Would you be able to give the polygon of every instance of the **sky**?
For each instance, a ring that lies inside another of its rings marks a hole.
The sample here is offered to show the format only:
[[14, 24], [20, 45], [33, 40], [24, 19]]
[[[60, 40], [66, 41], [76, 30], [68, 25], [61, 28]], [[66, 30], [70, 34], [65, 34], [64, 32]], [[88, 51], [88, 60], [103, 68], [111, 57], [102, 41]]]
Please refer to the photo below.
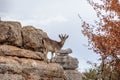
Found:
[[73, 53], [69, 55], [76, 58], [79, 60], [79, 66], [78, 70], [82, 72], [83, 70], [84, 72], [86, 68], [87, 69], [91, 67], [90, 65], [85, 62], [90, 61], [94, 63], [94, 62], [98, 62], [97, 60], [99, 57], [99, 55], [95, 54], [92, 50], [88, 50], [88, 47], [84, 46], [87, 45], [87, 37], [84, 36], [81, 32], [82, 28], [81, 26], [81, 22], [78, 16], [79, 13], [83, 19], [88, 22], [93, 23], [96, 18], [95, 16], [96, 16], [95, 12], [92, 8], [87, 2], [86, 0], [0, 0], [0, 16], [2, 19], [3, 20], [8, 21], [10, 20], [17, 21], [21, 22], [22, 26], [32, 25], [33, 26], [37, 28], [41, 29], [46, 32], [51, 39], [58, 41], [60, 40], [58, 36], [60, 34], [65, 34], [69, 35], [69, 37], [65, 43], [63, 49], [71, 48], [73, 52]]

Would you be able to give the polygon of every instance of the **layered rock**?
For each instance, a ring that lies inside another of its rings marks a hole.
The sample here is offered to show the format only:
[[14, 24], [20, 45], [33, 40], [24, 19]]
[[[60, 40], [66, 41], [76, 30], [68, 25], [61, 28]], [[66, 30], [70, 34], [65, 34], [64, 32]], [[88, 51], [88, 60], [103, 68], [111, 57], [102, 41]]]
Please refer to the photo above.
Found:
[[54, 59], [56, 60], [52, 60], [55, 62], [61, 64], [64, 69], [67, 70], [74, 70], [78, 68], [78, 66], [79, 62], [78, 62], [77, 58], [74, 58], [68, 55], [73, 52], [72, 51], [71, 49], [67, 49], [65, 50], [60, 50], [56, 57]]
[[81, 76], [78, 71], [76, 71], [77, 66], [78, 68], [78, 61], [77, 59], [70, 56], [69, 57], [69, 53], [73, 53], [71, 49], [62, 50], [57, 53], [59, 53], [55, 59], [53, 61], [56, 63], [47, 63], [43, 60], [47, 60], [44, 58], [46, 58], [44, 52], [45, 54], [43, 43], [43, 39], [48, 37], [46, 33], [40, 29], [36, 29], [36, 28], [32, 26], [28, 26], [22, 27], [20, 23], [19, 22], [7, 21], [0, 21], [0, 80], [82, 80], [77, 76]]
[[66, 78], [64, 70], [61, 65], [54, 63], [49, 63], [49, 64], [44, 61], [45, 59], [42, 40], [45, 36], [46, 39], [47, 35], [47, 34], [41, 30], [39, 29], [37, 29], [31, 26], [23, 27], [20, 26], [22, 25], [18, 22], [5, 21], [1, 21], [0, 24], [0, 80], [66, 80]]
[[24, 49], [21, 49], [17, 47], [8, 45], [0, 45], [0, 56], [12, 56], [16, 57], [29, 59], [42, 60], [42, 61], [46, 59], [45, 58], [44, 54], [40, 52], [36, 52]]
[[78, 58], [74, 58], [68, 55], [73, 52], [72, 51], [70, 48], [65, 50], [60, 50], [56, 57], [55, 57], [53, 61], [59, 64], [63, 67], [65, 71], [66, 77], [67, 80], [82, 80], [82, 76], [80, 72], [76, 70], [78, 67], [78, 63], [79, 63], [77, 59]]
[[0, 80], [65, 80], [66, 76], [65, 78], [63, 67], [58, 64], [54, 63], [49, 63], [49, 64], [43, 61], [44, 59], [44, 54], [43, 54], [40, 52], [35, 52], [28, 50], [18, 48], [13, 46], [5, 45], [1, 45], [0, 48]]
[[8, 57], [0, 56], [0, 80], [64, 80], [65, 77], [63, 68], [60, 65], [52, 63], [53, 64], [48, 64], [42, 61], [35, 60], [31, 59], [20, 58], [16, 57], [10, 57], [10, 56]]
[[57, 59], [56, 57], [55, 62], [61, 64], [65, 70], [76, 70], [74, 69], [78, 68], [78, 62], [77, 58], [74, 58], [70, 56], [57, 56]]

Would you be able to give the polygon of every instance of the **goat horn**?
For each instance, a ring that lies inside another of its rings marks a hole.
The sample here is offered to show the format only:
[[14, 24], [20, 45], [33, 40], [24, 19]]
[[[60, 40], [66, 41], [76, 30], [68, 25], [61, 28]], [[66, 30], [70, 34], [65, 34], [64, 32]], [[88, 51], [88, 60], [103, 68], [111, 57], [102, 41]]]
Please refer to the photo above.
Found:
[[60, 39], [62, 39], [62, 34], [59, 35]]
[[66, 33], [65, 36], [66, 37], [67, 37]]
[[65, 36], [66, 38], [66, 33]]
[[63, 34], [61, 34], [62, 39], [63, 38]]
[[70, 35], [67, 35], [67, 39], [69, 36]]
[[61, 34], [59, 35], [60, 39], [62, 39], [62, 35]]
[[62, 37], [60, 35], [59, 33], [59, 37]]

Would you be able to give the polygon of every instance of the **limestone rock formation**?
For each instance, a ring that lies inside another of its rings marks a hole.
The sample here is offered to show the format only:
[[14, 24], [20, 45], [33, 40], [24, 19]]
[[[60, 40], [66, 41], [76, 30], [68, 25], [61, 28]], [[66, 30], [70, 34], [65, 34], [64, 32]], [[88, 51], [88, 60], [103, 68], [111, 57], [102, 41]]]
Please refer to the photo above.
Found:
[[0, 24], [0, 43], [3, 44], [8, 44], [18, 46], [22, 46], [22, 42], [21, 29], [21, 24], [19, 22], [5, 21], [1, 21]]
[[6, 45], [0, 45], [0, 56], [12, 56], [21, 58], [25, 58], [39, 60], [44, 60], [45, 58], [44, 54], [40, 52], [35, 52], [28, 50], [18, 48], [14, 46]]
[[77, 59], [70, 56], [59, 56], [61, 55], [57, 56], [57, 59], [56, 57], [55, 62], [61, 64], [65, 70], [76, 70], [74, 69], [78, 68], [78, 60]]
[[42, 61], [30, 59], [21, 58], [9, 56], [3, 57], [5, 56], [0, 56], [0, 80], [64, 80], [65, 78], [64, 71], [62, 67], [58, 64], [53, 63], [49, 64], [46, 63]]
[[0, 45], [0, 80], [65, 80], [66, 78], [66, 76], [65, 76], [63, 68], [59, 64], [53, 63], [49, 63], [49, 64], [43, 61], [45, 57], [43, 53], [39, 52], [36, 52], [24, 49], [21, 49], [14, 46], [6, 45]]
[[82, 80], [82, 74], [76, 70], [65, 70], [65, 72], [67, 80]]
[[72, 53], [72, 50], [71, 49], [67, 49], [65, 50], [60, 50], [58, 55], [57, 53], [57, 55], [54, 59], [53, 61], [62, 65], [65, 70], [76, 70], [74, 69], [78, 68], [78, 63], [79, 63], [77, 59], [78, 58], [74, 58], [68, 55], [68, 54]]
[[26, 26], [22, 28], [23, 42], [24, 48], [29, 49], [31, 49], [35, 51], [41, 51], [42, 53], [43, 49], [42, 51], [43, 46], [42, 39], [45, 37], [47, 37], [47, 34], [41, 30], [39, 29], [37, 29], [32, 26]]
[[77, 59], [70, 56], [69, 57], [69, 53], [73, 53], [71, 49], [61, 50], [57, 56], [54, 61], [56, 63], [47, 63], [43, 60], [46, 60], [45, 54], [44, 53], [43, 38], [48, 38], [47, 34], [43, 31], [40, 29], [36, 29], [36, 28], [32, 26], [28, 26], [22, 27], [20, 23], [19, 22], [9, 21], [0, 21], [0, 80], [81, 80], [79, 76], [80, 76], [79, 72], [75, 70], [78, 66], [78, 61]]
[[78, 67], [78, 63], [79, 63], [77, 59], [78, 58], [74, 58], [68, 55], [73, 52], [72, 51], [70, 48], [65, 50], [60, 50], [58, 55], [57, 53], [57, 55], [54, 59], [53, 61], [59, 64], [63, 67], [65, 71], [66, 77], [67, 80], [82, 80], [82, 76], [81, 73], [76, 70]]
[[69, 47], [68, 49], [58, 51], [57, 54], [61, 56], [66, 56], [71, 53], [72, 53], [72, 51]]

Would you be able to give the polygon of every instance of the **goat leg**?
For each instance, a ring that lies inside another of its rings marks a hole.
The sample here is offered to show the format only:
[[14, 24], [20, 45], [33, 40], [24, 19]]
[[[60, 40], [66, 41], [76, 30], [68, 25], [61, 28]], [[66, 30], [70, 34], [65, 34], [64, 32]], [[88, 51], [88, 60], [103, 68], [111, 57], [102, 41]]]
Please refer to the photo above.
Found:
[[53, 62], [53, 57], [54, 53], [52, 51], [51, 55], [52, 53], [50, 62]]

